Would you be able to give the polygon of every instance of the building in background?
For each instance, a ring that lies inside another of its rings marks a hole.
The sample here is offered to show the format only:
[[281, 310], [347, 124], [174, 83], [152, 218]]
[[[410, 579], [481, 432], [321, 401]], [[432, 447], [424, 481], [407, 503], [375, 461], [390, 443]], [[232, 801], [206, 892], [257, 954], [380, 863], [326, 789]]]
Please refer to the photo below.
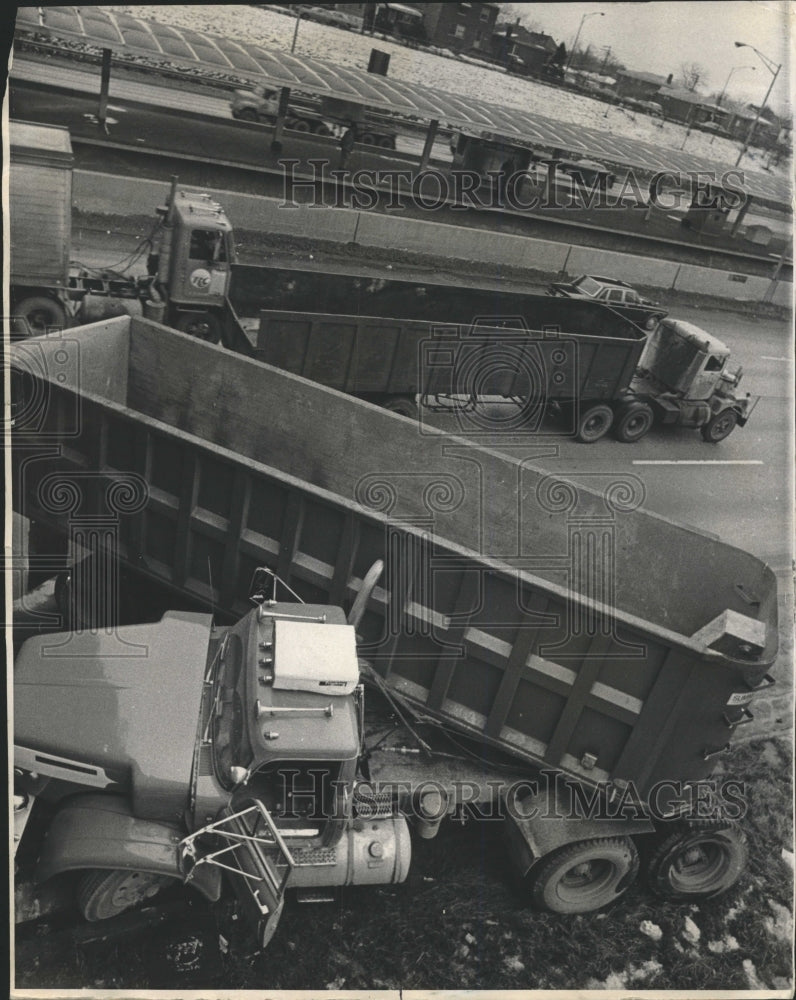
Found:
[[432, 45], [460, 51], [482, 50], [489, 55], [492, 50], [492, 38], [499, 10], [499, 3], [453, 3], [425, 3], [421, 6], [428, 43]]
[[673, 74], [669, 74], [668, 78], [654, 74], [621, 69], [613, 72], [616, 79], [615, 93], [616, 97], [650, 101], [654, 99], [662, 87], [671, 85], [673, 78]]

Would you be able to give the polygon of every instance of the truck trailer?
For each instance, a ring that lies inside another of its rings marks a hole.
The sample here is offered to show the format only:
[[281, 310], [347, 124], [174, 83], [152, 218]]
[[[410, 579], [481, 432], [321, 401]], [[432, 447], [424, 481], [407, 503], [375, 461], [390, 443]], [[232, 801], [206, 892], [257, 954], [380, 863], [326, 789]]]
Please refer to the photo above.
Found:
[[[504, 455], [440, 432], [418, 435], [415, 425], [379, 407], [144, 319], [121, 317], [12, 345], [14, 508], [90, 557], [74, 571], [71, 607], [94, 603], [120, 569], [216, 613], [172, 611], [157, 624], [118, 626], [112, 613], [69, 631], [27, 640], [15, 666], [15, 770], [21, 814], [34, 802], [24, 837], [35, 836], [37, 807], [43, 802], [47, 833], [37, 851], [36, 878], [81, 871], [80, 903], [88, 920], [110, 916], [178, 880], [217, 900], [227, 875], [255, 921], [262, 945], [272, 935], [287, 890], [403, 880], [410, 862], [412, 836], [432, 836], [449, 812], [489, 803], [502, 809], [511, 857], [536, 904], [560, 913], [589, 912], [616, 900], [639, 874], [639, 843], [646, 840], [646, 880], [664, 898], [692, 900], [722, 893], [741, 876], [747, 853], [743, 833], [709, 784], [718, 759], [732, 753], [733, 734], [751, 720], [754, 695], [770, 686], [777, 641], [776, 579], [768, 566], [732, 545], [644, 510], [642, 482], [630, 474], [547, 474], [524, 454]], [[458, 781], [427, 732], [452, 732], [517, 770], [509, 782]], [[395, 710], [418, 757], [368, 750], [361, 723], [364, 681]]]

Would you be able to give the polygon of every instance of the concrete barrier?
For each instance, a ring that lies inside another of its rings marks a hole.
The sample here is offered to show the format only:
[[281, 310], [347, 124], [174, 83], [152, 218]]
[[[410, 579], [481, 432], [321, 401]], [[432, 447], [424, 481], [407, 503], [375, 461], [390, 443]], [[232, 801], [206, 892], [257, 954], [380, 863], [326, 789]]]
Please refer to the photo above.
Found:
[[683, 264], [679, 269], [676, 280], [672, 287], [677, 290], [721, 297], [736, 300], [761, 301], [770, 285], [770, 278], [746, 275], [741, 272], [724, 271], [693, 265]]
[[[762, 301], [770, 287], [770, 279], [716, 269], [485, 230], [354, 209], [304, 206], [286, 207], [280, 199], [221, 190], [211, 190], [236, 229], [256, 231], [415, 252], [543, 271], [553, 276], [566, 267], [568, 274], [599, 273], [621, 276], [624, 280], [655, 288], [672, 289], [740, 301]], [[169, 191], [168, 183], [115, 176], [99, 172], [75, 170], [73, 181], [73, 205], [80, 210], [104, 214], [152, 216], [155, 206], [163, 203]], [[771, 301], [779, 305], [790, 306], [793, 294], [793, 282], [779, 281]]]
[[362, 212], [355, 241], [362, 246], [385, 247], [483, 262], [508, 265], [553, 272], [562, 268], [569, 247], [564, 244], [486, 230], [390, 215]]
[[589, 273], [603, 274], [620, 277], [628, 282], [656, 288], [667, 289], [672, 288], [680, 265], [676, 262], [616, 252], [577, 246], [572, 246], [566, 265], [567, 271], [570, 275]]
[[[281, 199], [214, 189], [208, 192], [221, 204], [235, 229], [278, 233], [283, 235], [306, 236], [330, 241], [347, 243], [353, 240], [359, 214], [356, 210], [305, 206], [284, 206]], [[73, 204], [81, 210], [103, 214], [144, 215], [151, 216], [156, 206], [164, 203], [171, 185], [149, 180], [127, 179], [121, 185], [118, 178], [103, 173], [87, 171], [75, 171], [73, 178]]]

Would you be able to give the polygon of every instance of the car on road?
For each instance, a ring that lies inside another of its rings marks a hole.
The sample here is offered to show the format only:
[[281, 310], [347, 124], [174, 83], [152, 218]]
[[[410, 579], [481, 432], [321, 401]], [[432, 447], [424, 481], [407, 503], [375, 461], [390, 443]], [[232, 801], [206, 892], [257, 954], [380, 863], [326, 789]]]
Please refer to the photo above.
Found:
[[332, 9], [312, 6], [301, 8], [301, 17], [320, 23], [351, 30], [361, 30], [364, 20], [359, 16]]
[[644, 298], [629, 284], [616, 278], [593, 275], [582, 275], [569, 282], [553, 282], [548, 287], [548, 295], [587, 299], [602, 302], [621, 313], [633, 322], [647, 330], [654, 330], [662, 318], [668, 315], [668, 311], [655, 302]]

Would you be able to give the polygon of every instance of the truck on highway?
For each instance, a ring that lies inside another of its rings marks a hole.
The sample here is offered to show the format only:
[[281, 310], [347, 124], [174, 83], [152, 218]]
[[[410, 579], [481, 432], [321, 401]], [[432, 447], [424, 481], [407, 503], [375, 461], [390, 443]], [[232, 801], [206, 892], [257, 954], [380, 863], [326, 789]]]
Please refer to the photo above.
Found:
[[[341, 133], [350, 119], [358, 122], [357, 140], [364, 144], [392, 150], [396, 149], [396, 132], [373, 120], [373, 115], [364, 113], [361, 105], [351, 104], [338, 99], [336, 107], [331, 111], [324, 109], [324, 102], [319, 99], [294, 96], [285, 118], [285, 128], [292, 131], [327, 136]], [[243, 121], [275, 124], [279, 113], [279, 90], [268, 86], [262, 86], [249, 90], [236, 90], [230, 103], [230, 108], [233, 118]]]
[[[718, 760], [731, 753], [733, 735], [753, 718], [750, 703], [769, 685], [778, 642], [776, 578], [763, 562], [716, 538], [643, 510], [643, 484], [631, 474], [550, 475], [522, 453], [507, 455], [414, 424], [371, 404], [143, 319], [126, 316], [16, 343], [11, 347], [13, 508], [88, 556], [73, 571], [70, 607], [101, 614], [75, 630], [28, 639], [15, 665], [15, 802], [28, 821], [17, 853], [41, 881], [65, 872], [80, 873], [79, 901], [87, 919], [101, 919], [180, 881], [216, 900], [227, 876], [256, 923], [261, 945], [271, 937], [288, 889], [309, 898], [338, 885], [401, 882], [410, 863], [412, 836], [432, 836], [450, 813], [486, 812], [505, 823], [511, 857], [534, 903], [564, 915], [592, 911], [617, 900], [637, 878], [642, 844], [646, 880], [664, 898], [697, 901], [734, 885], [748, 857], [737, 798], [711, 778]], [[112, 583], [119, 569], [216, 614], [174, 610], [156, 624], [117, 625]], [[363, 682], [392, 711], [392, 743], [364, 737]], [[439, 751], [442, 736], [478, 749], [455, 755]], [[32, 551], [39, 562], [59, 555]]]
[[473, 412], [482, 396], [497, 396], [519, 404], [502, 429], [536, 429], [551, 409], [575, 438], [591, 444], [611, 430], [619, 441], [638, 442], [656, 422], [700, 429], [704, 439], [715, 444], [749, 419], [754, 402], [735, 395], [742, 373], [728, 371], [729, 351], [721, 341], [691, 324], [666, 319], [650, 335], [605, 304], [524, 293], [308, 272], [267, 269], [258, 287], [259, 325], [254, 348], [232, 306], [235, 252], [232, 228], [221, 206], [205, 193], [181, 190], [174, 178], [166, 205], [159, 210], [145, 277], [131, 278], [106, 270], [71, 267], [71, 156], [68, 130], [13, 122], [11, 130], [12, 313], [25, 334], [125, 313], [146, 315], [198, 337], [378, 403], [407, 416], [418, 416], [417, 396], [425, 407], [453, 407], [460, 416]]
[[146, 274], [133, 279], [111, 268], [88, 268], [72, 262], [72, 153], [69, 131], [65, 128], [12, 121], [10, 128], [11, 310], [14, 321], [13, 335], [22, 336], [120, 314], [145, 314], [203, 339], [218, 341], [223, 334], [228, 343], [241, 347], [246, 339], [227, 300], [235, 251], [231, 226], [222, 208], [205, 193], [181, 190], [174, 179], [167, 204], [157, 209], [158, 220], [148, 241], [150, 249]]
[[610, 306], [583, 299], [558, 298], [508, 290], [492, 290], [348, 275], [264, 269], [254, 293], [270, 306], [260, 310], [253, 356], [265, 362], [385, 406], [407, 416], [418, 416], [418, 396], [421, 406], [472, 411], [479, 398], [492, 395], [515, 400], [519, 409], [503, 423], [504, 429], [538, 428], [545, 411], [553, 411], [565, 429], [580, 441], [594, 443], [611, 430], [616, 439], [630, 443], [640, 440], [655, 424], [699, 428], [704, 440], [715, 444], [747, 422], [756, 401], [736, 394], [743, 370], [729, 371], [730, 350], [717, 338], [691, 323], [665, 318], [649, 333]]

